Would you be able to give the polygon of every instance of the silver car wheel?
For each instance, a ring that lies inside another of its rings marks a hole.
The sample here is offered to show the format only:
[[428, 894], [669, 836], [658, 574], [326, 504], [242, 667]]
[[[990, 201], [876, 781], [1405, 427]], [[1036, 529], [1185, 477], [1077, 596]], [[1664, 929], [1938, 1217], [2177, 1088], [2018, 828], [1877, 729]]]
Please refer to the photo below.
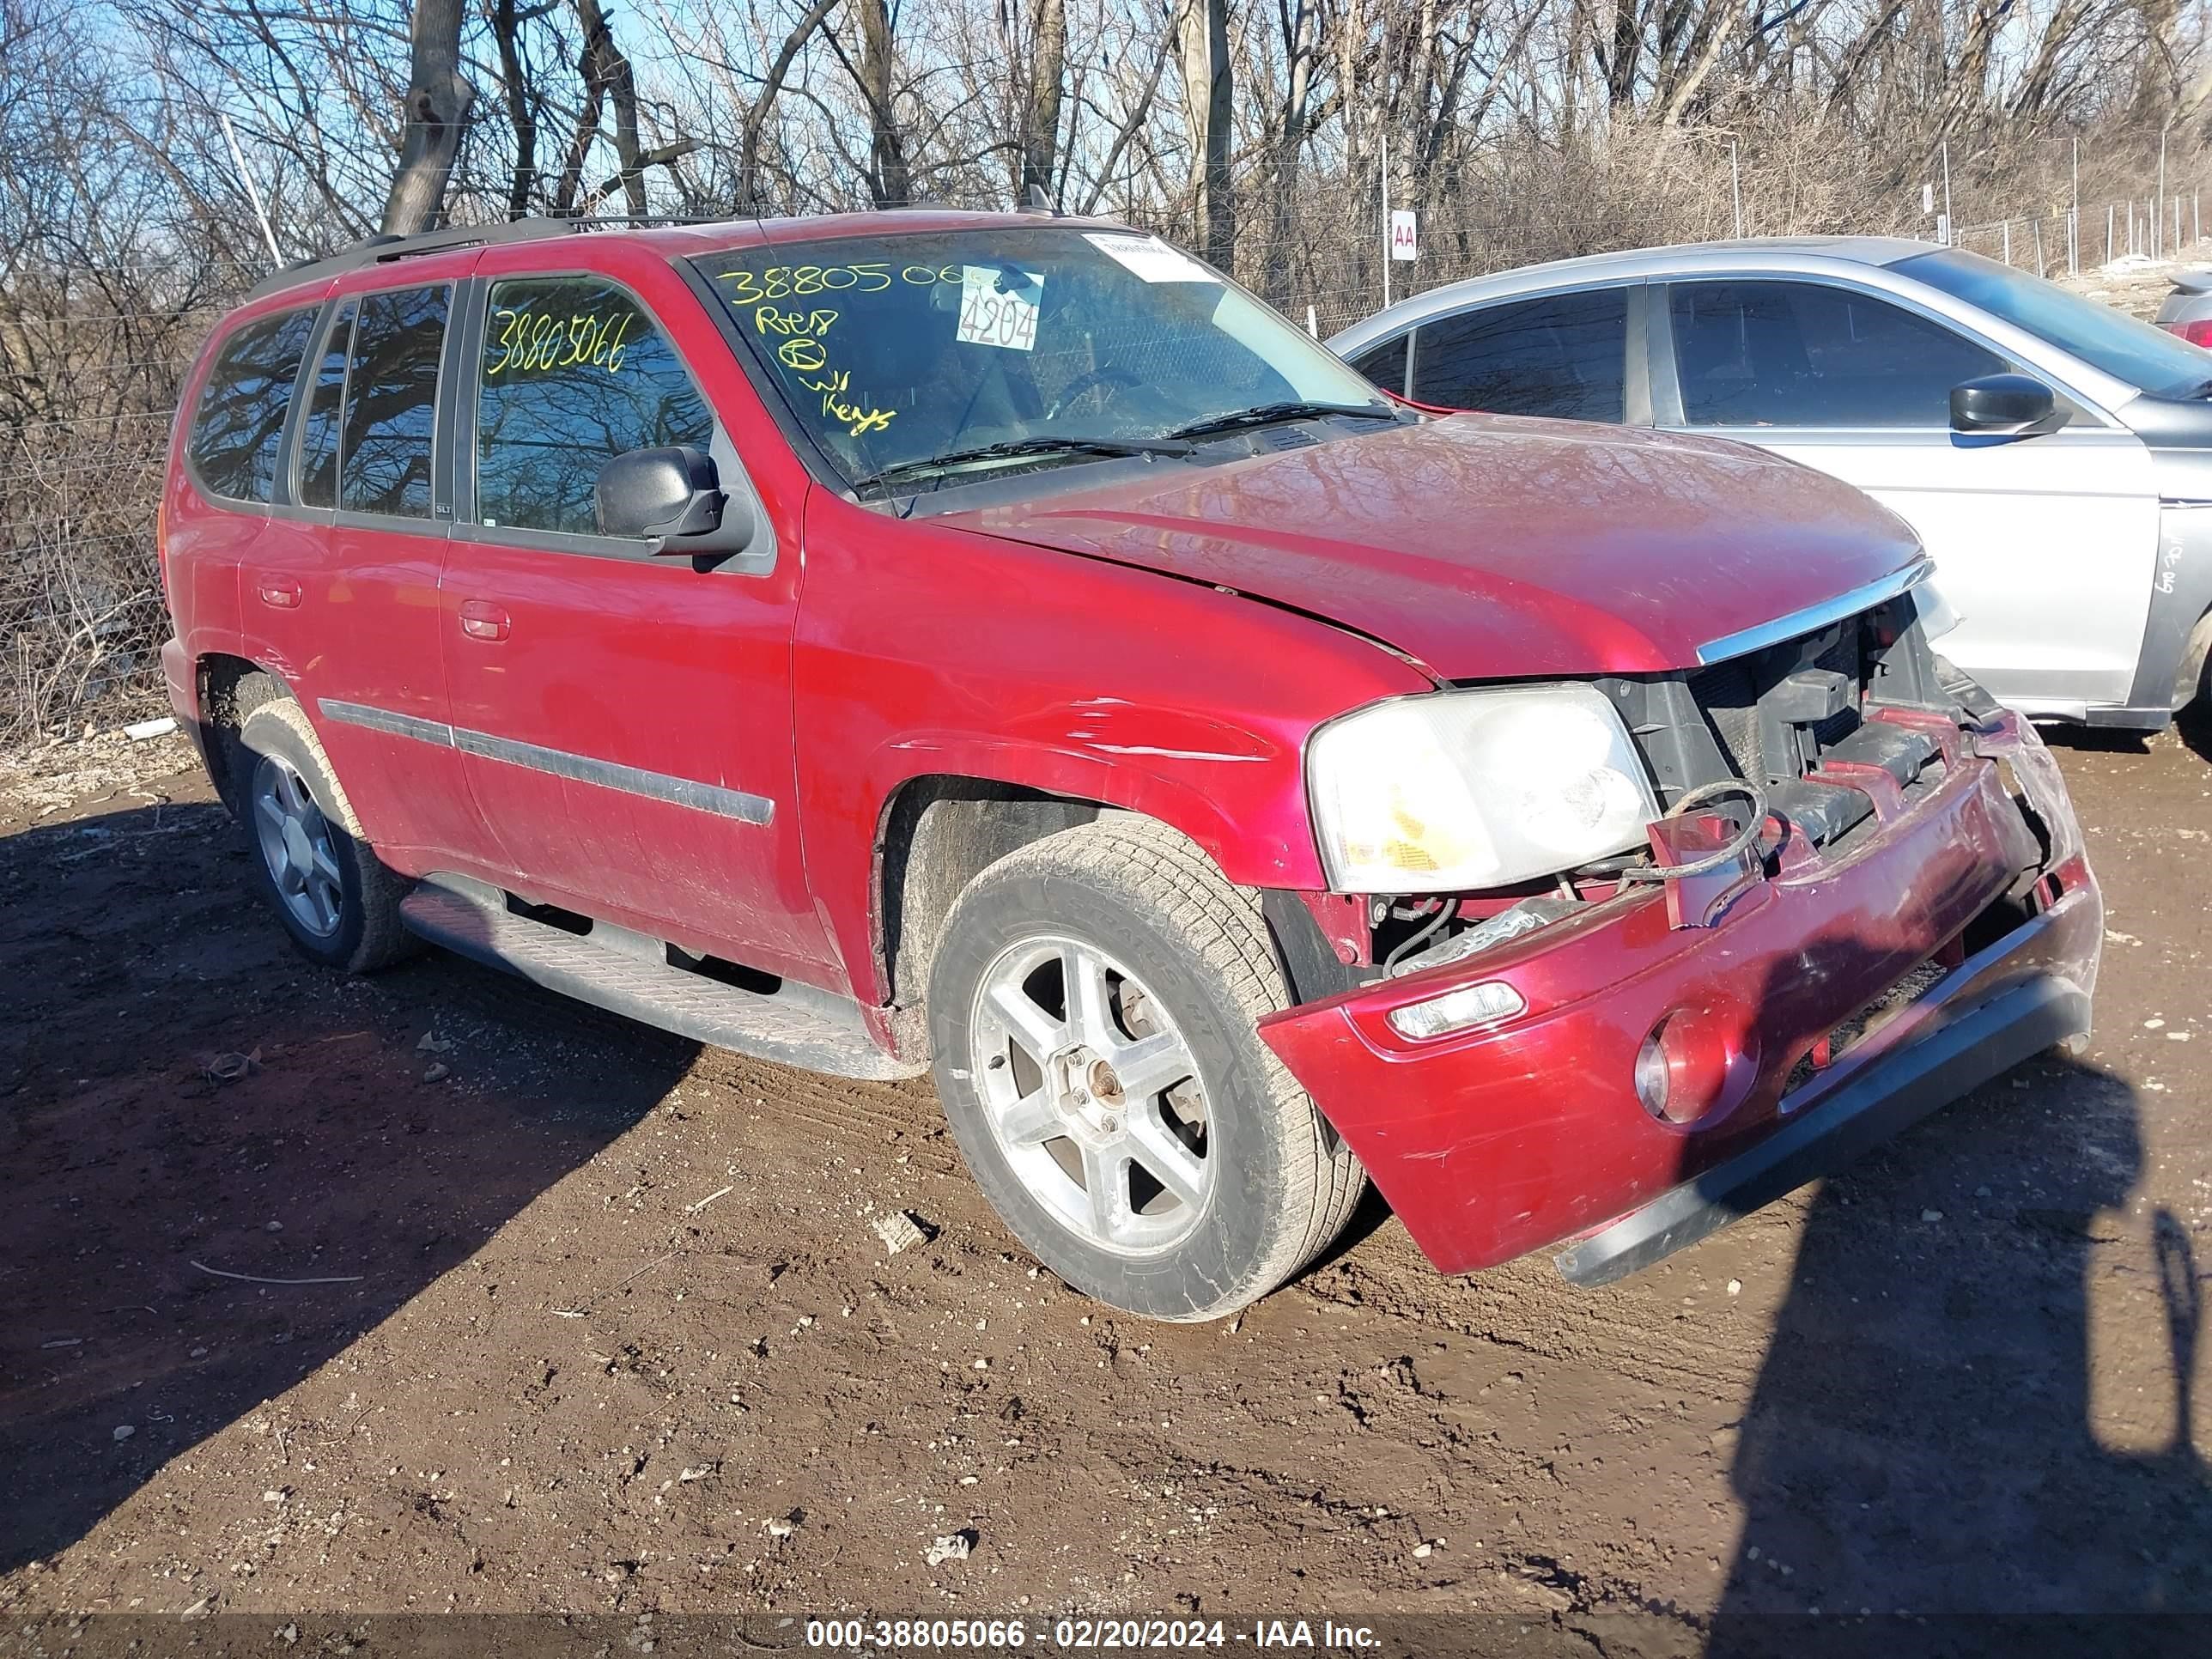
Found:
[[255, 769], [251, 791], [252, 820], [260, 852], [279, 897], [295, 923], [317, 939], [336, 934], [343, 913], [343, 887], [329, 824], [296, 769], [276, 755], [264, 755]]
[[1152, 1255], [1172, 1249], [1199, 1225], [1206, 1211], [1214, 1181], [1205, 1081], [1169, 1010], [1121, 963], [1091, 945], [1062, 936], [1042, 934], [1002, 951], [983, 974], [970, 1015], [970, 1052], [991, 1131], [1025, 1190], [1061, 1224], [1091, 1244], [1127, 1255]]

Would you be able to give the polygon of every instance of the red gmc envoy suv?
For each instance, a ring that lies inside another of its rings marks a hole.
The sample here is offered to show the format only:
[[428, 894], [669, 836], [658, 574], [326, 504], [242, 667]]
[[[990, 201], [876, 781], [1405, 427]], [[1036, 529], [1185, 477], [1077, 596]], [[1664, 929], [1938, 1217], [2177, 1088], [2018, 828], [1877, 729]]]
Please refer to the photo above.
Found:
[[1389, 401], [1249, 293], [1159, 240], [1097, 221], [925, 212], [621, 230], [551, 221], [377, 241], [274, 276], [217, 330], [185, 388], [161, 514], [169, 684], [284, 927], [317, 963], [368, 971], [427, 940], [696, 1040], [854, 1079], [927, 1070], [976, 1181], [1019, 1240], [1064, 1280], [1121, 1309], [1168, 1320], [1223, 1316], [1280, 1284], [1331, 1243], [1371, 1178], [1439, 1270], [1456, 1274], [1552, 1245], [1570, 1279], [1602, 1283], [1697, 1240], [2033, 1053], [2087, 1033], [2101, 906], [2060, 776], [2035, 735], [1933, 653], [1929, 565], [1902, 523], [1838, 482], [1747, 447], [1614, 428], [1424, 411]]

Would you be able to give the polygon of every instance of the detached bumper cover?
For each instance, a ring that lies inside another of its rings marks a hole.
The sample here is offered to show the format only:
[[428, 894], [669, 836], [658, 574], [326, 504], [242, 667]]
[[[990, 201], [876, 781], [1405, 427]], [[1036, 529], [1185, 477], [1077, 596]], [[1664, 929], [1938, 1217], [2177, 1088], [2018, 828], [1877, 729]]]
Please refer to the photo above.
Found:
[[[1597, 1283], [1648, 1264], [1815, 1176], [2043, 1047], [2086, 1032], [2103, 931], [2101, 903], [2057, 769], [2031, 730], [2008, 716], [1993, 733], [1946, 741], [1948, 767], [1936, 787], [1892, 809], [1831, 862], [1815, 858], [1751, 885], [1711, 926], [1670, 927], [1664, 894], [1636, 892], [1481, 956], [1285, 1012], [1262, 1023], [1261, 1035], [1353, 1149], [1420, 1247], [1442, 1272], [1468, 1272], [1593, 1231], [1562, 1259], [1571, 1278]], [[1729, 1040], [1728, 1081], [1713, 1109], [1686, 1126], [1654, 1118], [1634, 1092], [1633, 1063], [1647, 1034], [1667, 1016], [1686, 1011]], [[1996, 901], [2038, 884], [2039, 914], [1981, 949], [1784, 1098], [1793, 1070], [1814, 1046], [1953, 943]], [[1388, 1022], [1391, 1011], [1488, 980], [1511, 984], [1527, 1012], [1499, 1024], [1425, 1042], [1404, 1039]], [[2008, 792], [2007, 770], [2033, 814], [2024, 816]]]
[[1580, 1285], [1604, 1285], [1661, 1260], [1808, 1182], [1834, 1170], [1992, 1077], [2088, 1029], [2090, 995], [2061, 977], [2038, 976], [2004, 990], [1939, 1029], [1905, 1044], [1824, 1103], [1795, 1114], [1765, 1140], [1569, 1247], [1556, 1260], [1561, 1274]]

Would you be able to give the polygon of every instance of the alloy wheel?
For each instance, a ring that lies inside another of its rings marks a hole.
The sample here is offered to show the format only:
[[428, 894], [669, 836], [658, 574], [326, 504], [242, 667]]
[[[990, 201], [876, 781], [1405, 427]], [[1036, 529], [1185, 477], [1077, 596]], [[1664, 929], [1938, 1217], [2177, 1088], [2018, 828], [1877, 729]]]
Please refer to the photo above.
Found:
[[1062, 1224], [1091, 1244], [1128, 1255], [1158, 1255], [1177, 1245], [1204, 1218], [1214, 1181], [1206, 1091], [1192, 1053], [1165, 1005], [1121, 963], [1093, 945], [1064, 936], [1043, 934], [1003, 951], [983, 974], [970, 1016], [971, 1054], [991, 1130], [1026, 1191]]
[[337, 933], [342, 918], [343, 890], [331, 827], [297, 770], [276, 755], [264, 755], [255, 769], [251, 792], [251, 807], [258, 845], [278, 895], [290, 916], [301, 928], [319, 939]]

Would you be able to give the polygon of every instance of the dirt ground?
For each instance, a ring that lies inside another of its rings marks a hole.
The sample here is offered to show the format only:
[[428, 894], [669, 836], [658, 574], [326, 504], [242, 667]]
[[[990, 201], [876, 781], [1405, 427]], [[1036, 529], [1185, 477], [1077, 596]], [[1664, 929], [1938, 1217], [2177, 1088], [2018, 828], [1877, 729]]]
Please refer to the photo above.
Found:
[[[309, 968], [248, 896], [243, 847], [179, 740], [52, 750], [0, 809], [0, 1148], [10, 1178], [0, 1233], [0, 1626], [28, 1630], [53, 1612], [897, 1612], [1510, 1613], [1555, 1627], [1628, 1613], [1695, 1647], [1733, 1620], [1773, 1613], [2212, 1608], [2212, 1515], [2197, 1333], [2212, 1203], [2212, 1013], [2203, 957], [2212, 931], [2212, 731], [2195, 726], [2151, 741], [2081, 739], [2061, 750], [2111, 905], [2097, 1041], [2079, 1062], [2047, 1058], [1960, 1103], [1881, 1155], [1615, 1288], [1573, 1291], [1540, 1258], [1463, 1280], [1438, 1279], [1378, 1205], [1327, 1261], [1232, 1322], [1167, 1328], [1113, 1316], [1042, 1273], [1002, 1231], [959, 1168], [929, 1086], [834, 1084], [664, 1037], [435, 952], [369, 981]], [[904, 1209], [938, 1231], [892, 1256], [871, 1223]], [[933, 1543], [957, 1534], [972, 1553], [930, 1565]]]

